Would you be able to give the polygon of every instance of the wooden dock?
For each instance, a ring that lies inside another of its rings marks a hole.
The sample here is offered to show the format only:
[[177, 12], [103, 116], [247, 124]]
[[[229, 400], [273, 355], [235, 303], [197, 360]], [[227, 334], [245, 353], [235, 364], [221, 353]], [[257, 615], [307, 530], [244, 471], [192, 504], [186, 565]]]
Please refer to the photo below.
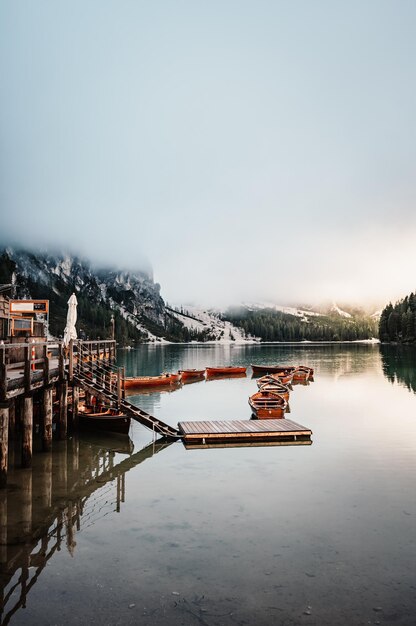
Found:
[[185, 445], [192, 444], [208, 444], [241, 443], [290, 442], [304, 441], [309, 442], [312, 434], [311, 430], [288, 419], [264, 419], [266, 420], [202, 421], [187, 421], [178, 423], [179, 432], [182, 436]]

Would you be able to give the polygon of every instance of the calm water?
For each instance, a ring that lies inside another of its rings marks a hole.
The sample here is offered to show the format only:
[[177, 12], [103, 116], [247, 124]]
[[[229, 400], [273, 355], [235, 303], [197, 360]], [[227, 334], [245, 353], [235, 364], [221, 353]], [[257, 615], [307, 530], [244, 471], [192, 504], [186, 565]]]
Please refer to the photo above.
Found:
[[[35, 454], [33, 470], [11, 471], [9, 490], [0, 497], [0, 557], [4, 602], [2, 623], [47, 625], [54, 624], [226, 625], [311, 624], [318, 625], [385, 624], [412, 625], [416, 623], [416, 351], [360, 345], [328, 346], [186, 346], [144, 347], [137, 351], [120, 352], [119, 359], [129, 374], [155, 374], [165, 371], [219, 364], [280, 363], [312, 365], [315, 369], [314, 383], [294, 386], [290, 400], [290, 418], [313, 429], [312, 445], [186, 450], [180, 442], [163, 447], [153, 443], [149, 431], [134, 423], [129, 440], [82, 438], [54, 444], [53, 454]], [[171, 424], [190, 419], [249, 419], [247, 399], [257, 388], [251, 377], [193, 383], [174, 391], [131, 396], [132, 401]]]

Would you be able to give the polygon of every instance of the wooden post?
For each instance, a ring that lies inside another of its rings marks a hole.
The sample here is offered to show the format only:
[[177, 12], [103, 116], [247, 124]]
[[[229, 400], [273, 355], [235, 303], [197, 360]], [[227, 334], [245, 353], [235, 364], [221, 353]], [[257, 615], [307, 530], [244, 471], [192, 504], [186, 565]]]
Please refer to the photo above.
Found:
[[122, 370], [122, 398], [125, 399], [125, 368], [123, 365]]
[[24, 346], [24, 385], [26, 393], [30, 393], [31, 387], [31, 349], [29, 345]]
[[117, 398], [118, 404], [120, 404], [122, 395], [121, 384], [121, 374], [120, 369], [118, 369], [117, 374]]
[[1, 344], [0, 349], [0, 402], [5, 402], [7, 395], [7, 380], [6, 357], [6, 353], [5, 346]]
[[6, 487], [7, 483], [8, 461], [8, 439], [9, 417], [9, 407], [6, 403], [0, 406], [0, 488]]
[[44, 384], [48, 386], [50, 379], [50, 365], [48, 353], [48, 347], [46, 343], [45, 343], [43, 347], [43, 370]]
[[24, 397], [23, 421], [22, 446], [22, 467], [27, 468], [31, 467], [32, 462], [33, 430], [33, 397], [29, 395]]
[[64, 348], [62, 343], [60, 343], [59, 346], [59, 377], [62, 382], [65, 378], [65, 369], [64, 352]]
[[79, 423], [79, 387], [78, 385], [74, 385], [72, 389], [72, 424], [74, 429], [78, 429]]
[[[7, 524], [8, 520], [7, 511], [7, 491], [4, 490], [0, 492], [0, 563], [4, 565], [7, 561]], [[1, 609], [1, 603], [0, 605], [0, 611]]]
[[16, 422], [16, 402], [15, 398], [14, 398], [9, 401], [9, 440], [14, 440], [15, 436]]
[[62, 381], [59, 385], [59, 438], [62, 440], [66, 438], [67, 434], [67, 410], [68, 388], [68, 384], [66, 381]]
[[70, 382], [72, 382], [73, 378], [74, 365], [73, 356], [73, 339], [71, 339], [69, 343], [69, 368], [68, 372], [69, 376], [68, 377]]
[[42, 423], [42, 445], [43, 451], [47, 452], [51, 451], [52, 447], [52, 420], [53, 416], [52, 387], [47, 387], [43, 389], [42, 410], [43, 408], [42, 414], [43, 418]]

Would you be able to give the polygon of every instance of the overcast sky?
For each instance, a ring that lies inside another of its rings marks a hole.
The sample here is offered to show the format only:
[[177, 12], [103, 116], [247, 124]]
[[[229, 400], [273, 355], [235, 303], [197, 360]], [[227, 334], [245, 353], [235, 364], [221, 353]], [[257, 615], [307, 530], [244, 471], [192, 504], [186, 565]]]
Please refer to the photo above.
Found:
[[282, 303], [326, 300], [380, 302], [404, 296], [416, 288], [415, 124], [416, 98], [416, 3], [412, 0], [285, 0], [172, 0], [148, 2], [137, 0], [2, 0], [0, 7], [0, 239], [31, 246], [50, 244], [83, 252], [91, 260], [136, 268], [148, 257], [166, 300], [173, 303], [226, 304], [240, 301], [269, 300]]

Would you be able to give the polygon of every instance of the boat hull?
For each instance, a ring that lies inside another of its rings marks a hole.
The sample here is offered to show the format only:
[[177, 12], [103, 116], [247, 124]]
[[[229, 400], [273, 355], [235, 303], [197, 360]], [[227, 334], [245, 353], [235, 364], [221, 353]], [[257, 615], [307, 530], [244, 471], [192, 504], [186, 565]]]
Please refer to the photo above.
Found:
[[124, 379], [124, 385], [126, 389], [145, 387], [166, 386], [166, 385], [179, 384], [181, 380], [181, 376], [178, 372], [178, 374], [169, 374], [157, 376], [139, 377], [128, 377]]
[[294, 366], [268, 365], [255, 365], [253, 364], [251, 365], [253, 376], [257, 376], [274, 373], [281, 372], [288, 374], [297, 368]]
[[79, 413], [79, 427], [91, 431], [99, 431], [112, 432], [122, 434], [128, 434], [130, 427], [130, 418], [124, 415], [117, 415], [98, 413]]
[[181, 381], [183, 382], [199, 380], [203, 379], [205, 376], [205, 370], [197, 370], [193, 369], [195, 370], [181, 370], [178, 372], [181, 376]]
[[229, 367], [207, 367], [206, 372], [207, 378], [217, 377], [238, 376], [246, 376], [246, 367], [235, 367], [231, 366]]
[[253, 415], [259, 419], [270, 419], [283, 418], [287, 405], [286, 399], [281, 395], [272, 391], [262, 391], [262, 390], [249, 397], [249, 402]]

